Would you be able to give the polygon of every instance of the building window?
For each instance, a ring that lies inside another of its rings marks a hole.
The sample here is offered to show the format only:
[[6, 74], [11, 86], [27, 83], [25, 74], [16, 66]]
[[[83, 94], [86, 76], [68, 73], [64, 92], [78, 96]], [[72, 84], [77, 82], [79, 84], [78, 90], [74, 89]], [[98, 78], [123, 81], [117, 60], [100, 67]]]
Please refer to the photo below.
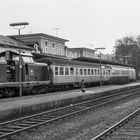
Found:
[[61, 46], [62, 48], [61, 44], [59, 44], [58, 53], [60, 56], [61, 54]]
[[63, 55], [63, 48], [62, 44], [59, 44], [59, 55]]
[[48, 41], [45, 41], [45, 53], [49, 52], [48, 51]]
[[39, 50], [39, 46], [36, 44], [34, 44], [34, 48], [36, 53], [37, 53], [41, 52]]
[[52, 54], [55, 54], [55, 43], [52, 43]]

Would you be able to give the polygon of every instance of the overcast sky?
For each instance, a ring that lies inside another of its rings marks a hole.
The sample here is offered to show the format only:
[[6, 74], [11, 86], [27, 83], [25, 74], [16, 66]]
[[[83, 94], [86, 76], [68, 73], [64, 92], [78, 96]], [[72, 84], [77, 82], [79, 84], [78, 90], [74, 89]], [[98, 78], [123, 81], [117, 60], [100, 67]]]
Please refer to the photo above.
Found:
[[8, 24], [15, 22], [22, 22], [24, 21], [29, 22], [30, 25], [20, 32], [23, 33], [43, 33], [52, 35], [56, 36], [56, 32], [55, 28], [60, 28], [57, 31], [57, 36], [69, 40], [67, 44], [68, 47], [85, 47], [93, 49], [97, 47], [104, 47], [106, 48], [105, 52], [111, 53], [116, 39], [118, 39], [128, 35], [140, 35], [140, 0], [1, 0], [0, 9], [0, 18], [1, 16], [0, 25], [0, 34], [3, 35], [17, 34], [17, 31], [11, 28]]

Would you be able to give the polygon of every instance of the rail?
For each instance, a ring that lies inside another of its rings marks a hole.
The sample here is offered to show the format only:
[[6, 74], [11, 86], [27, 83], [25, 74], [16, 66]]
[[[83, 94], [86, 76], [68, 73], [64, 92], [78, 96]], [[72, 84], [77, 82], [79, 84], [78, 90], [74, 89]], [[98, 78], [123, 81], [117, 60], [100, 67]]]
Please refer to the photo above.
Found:
[[[44, 112], [29, 116], [20, 118], [2, 123], [0, 123], [0, 139], [3, 138], [8, 138], [11, 136], [26, 130], [42, 125], [64, 118], [80, 113], [86, 111], [90, 110], [115, 101], [121, 99], [134, 95], [134, 91], [136, 95], [138, 93], [139, 93], [140, 88], [136, 88], [138, 89], [134, 89], [126, 91], [121, 92], [106, 96], [95, 99], [90, 100], [75, 104], [72, 104], [68, 106]], [[129, 91], [129, 93], [127, 92]]]

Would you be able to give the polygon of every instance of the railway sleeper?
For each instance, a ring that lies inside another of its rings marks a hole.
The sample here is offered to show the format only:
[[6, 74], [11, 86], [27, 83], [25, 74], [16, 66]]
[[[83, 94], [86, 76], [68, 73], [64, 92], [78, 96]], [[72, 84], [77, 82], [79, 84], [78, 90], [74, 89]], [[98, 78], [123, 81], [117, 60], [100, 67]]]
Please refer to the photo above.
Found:
[[8, 127], [8, 128], [15, 129], [20, 129], [24, 128], [16, 125], [11, 125], [9, 126]]

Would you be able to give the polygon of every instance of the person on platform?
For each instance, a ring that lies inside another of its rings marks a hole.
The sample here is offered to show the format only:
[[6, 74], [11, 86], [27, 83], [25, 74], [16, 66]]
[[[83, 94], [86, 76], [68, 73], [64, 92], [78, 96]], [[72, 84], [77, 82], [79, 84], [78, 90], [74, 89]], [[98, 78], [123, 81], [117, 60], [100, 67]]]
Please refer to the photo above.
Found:
[[85, 88], [84, 80], [82, 78], [81, 85], [81, 92], [84, 93], [86, 91]]

